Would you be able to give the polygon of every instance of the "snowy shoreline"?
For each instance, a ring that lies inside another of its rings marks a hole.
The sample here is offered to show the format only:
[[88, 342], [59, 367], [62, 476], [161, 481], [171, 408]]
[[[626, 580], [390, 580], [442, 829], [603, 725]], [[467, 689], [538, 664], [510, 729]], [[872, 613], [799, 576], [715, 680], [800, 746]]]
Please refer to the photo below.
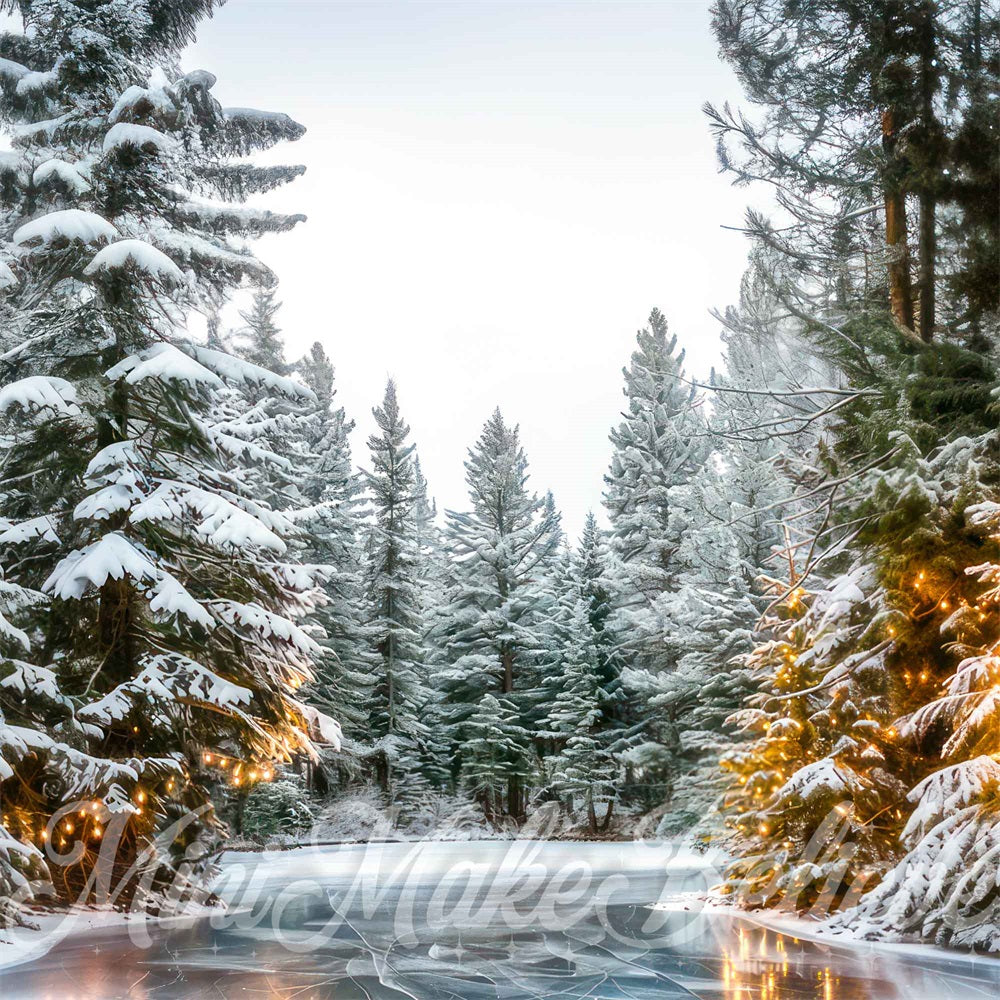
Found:
[[670, 912], [697, 910], [705, 914], [713, 914], [747, 922], [787, 937], [804, 940], [816, 945], [838, 949], [856, 954], [865, 950], [900, 956], [908, 956], [941, 961], [951, 961], [969, 965], [984, 964], [993, 969], [1000, 969], [1000, 954], [992, 956], [969, 950], [947, 948], [930, 942], [874, 940], [861, 938], [842, 932], [835, 935], [821, 932], [823, 921], [805, 916], [770, 910], [743, 910], [716, 895], [693, 892], [677, 894], [662, 902], [650, 905], [649, 909]]

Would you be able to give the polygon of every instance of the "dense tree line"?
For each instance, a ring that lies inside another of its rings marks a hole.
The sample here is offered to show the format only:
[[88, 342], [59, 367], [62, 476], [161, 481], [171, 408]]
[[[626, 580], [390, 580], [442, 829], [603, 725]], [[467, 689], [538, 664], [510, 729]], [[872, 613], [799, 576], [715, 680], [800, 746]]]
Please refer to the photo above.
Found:
[[[439, 516], [405, 417], [406, 383], [388, 382], [362, 456], [352, 454], [353, 420], [338, 403], [334, 362], [318, 342], [303, 359], [287, 358], [274, 276], [247, 248], [247, 240], [303, 221], [243, 204], [298, 176], [302, 168], [254, 165], [251, 155], [304, 132], [284, 114], [220, 108], [209, 72], [180, 73], [178, 55], [214, 2], [145, 0], [130, 17], [115, 3], [13, 3], [27, 30], [0, 35], [0, 108], [13, 147], [1, 157], [0, 578], [0, 899], [24, 899], [34, 891], [118, 902], [182, 892], [226, 833], [307, 831], [314, 807], [371, 787], [402, 826], [430, 800], [463, 798], [494, 826], [517, 827], [542, 809], [593, 835], [632, 828], [723, 835], [735, 857], [724, 888], [741, 903], [844, 911], [833, 925], [995, 948], [1000, 715], [997, 385], [1000, 15], [988, 2], [787, 4], [784, 0], [719, 0], [712, 12], [722, 55], [737, 71], [751, 110], [706, 108], [723, 168], [735, 182], [770, 185], [775, 211], [747, 214], [750, 260], [738, 303], [719, 313], [724, 364], [702, 380], [687, 370], [678, 338], [654, 308], [624, 368], [622, 417], [611, 429], [603, 511], [590, 515], [579, 538], [566, 538], [555, 497], [534, 485], [516, 421], [498, 407], [468, 438], [465, 503]], [[233, 299], [245, 305], [235, 330], [221, 320]]]

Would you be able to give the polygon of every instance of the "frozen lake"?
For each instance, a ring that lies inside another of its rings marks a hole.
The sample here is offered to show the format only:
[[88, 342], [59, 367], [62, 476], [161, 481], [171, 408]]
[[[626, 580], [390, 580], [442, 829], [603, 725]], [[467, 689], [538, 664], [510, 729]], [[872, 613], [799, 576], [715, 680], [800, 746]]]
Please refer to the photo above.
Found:
[[303, 849], [272, 855], [230, 854], [225, 857], [218, 890], [231, 904], [228, 912], [181, 922], [110, 927], [67, 935], [42, 957], [0, 971], [2, 1000], [29, 998], [254, 998], [365, 1000], [517, 1000], [533, 998], [640, 1000], [677, 997], [711, 1000], [938, 1000], [1000, 997], [1000, 962], [967, 959], [939, 953], [818, 944], [767, 930], [731, 913], [686, 911], [676, 899], [668, 910], [650, 907], [716, 881], [712, 860], [681, 853], [671, 844], [580, 844], [522, 841], [369, 845]]

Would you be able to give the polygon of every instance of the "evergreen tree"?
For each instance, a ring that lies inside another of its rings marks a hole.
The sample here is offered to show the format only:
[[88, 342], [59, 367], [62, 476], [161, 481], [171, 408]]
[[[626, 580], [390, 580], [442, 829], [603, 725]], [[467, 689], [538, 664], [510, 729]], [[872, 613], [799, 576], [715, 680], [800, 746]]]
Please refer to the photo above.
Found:
[[329, 567], [323, 582], [323, 597], [310, 617], [318, 628], [323, 654], [317, 664], [315, 681], [309, 688], [310, 699], [340, 721], [346, 735], [356, 742], [368, 737], [370, 707], [378, 661], [369, 617], [360, 539], [363, 484], [353, 468], [349, 437], [355, 423], [347, 418], [343, 407], [335, 405], [334, 369], [320, 344], [316, 343], [299, 367], [306, 385], [316, 394], [317, 404], [311, 420], [305, 425], [306, 467], [300, 481], [305, 507], [296, 513], [296, 524], [305, 532], [304, 560]]
[[823, 915], [863, 889], [869, 877], [891, 860], [895, 820], [890, 811], [900, 798], [901, 784], [887, 765], [893, 734], [894, 688], [885, 653], [892, 642], [885, 637], [893, 617], [872, 566], [862, 564], [813, 595], [796, 588], [767, 620], [771, 638], [756, 649], [750, 661], [760, 688], [733, 720], [754, 738], [726, 753], [722, 764], [736, 777], [727, 806], [748, 846], [728, 872], [727, 888], [749, 905], [772, 905], [781, 900], [800, 910], [814, 906]]
[[621, 682], [621, 676], [626, 660], [622, 650], [625, 638], [618, 630], [614, 612], [616, 598], [613, 559], [605, 532], [598, 525], [593, 512], [588, 512], [574, 562], [581, 595], [586, 602], [588, 624], [594, 638], [597, 666], [602, 725], [606, 728], [624, 727], [634, 721]]
[[475, 799], [481, 803], [488, 819], [499, 822], [505, 816], [517, 816], [510, 810], [510, 790], [512, 783], [516, 788], [524, 787], [531, 773], [529, 762], [530, 736], [519, 724], [519, 712], [511, 701], [488, 693], [482, 697], [465, 723], [464, 729], [462, 781], [465, 786]]
[[[511, 703], [517, 711], [517, 731], [525, 731], [525, 716], [533, 706], [532, 692], [536, 685], [534, 667], [545, 646], [545, 609], [541, 573], [559, 538], [551, 520], [542, 515], [545, 503], [527, 490], [528, 466], [517, 428], [508, 428], [498, 408], [487, 422], [465, 465], [472, 509], [464, 513], [448, 512], [448, 529], [455, 565], [449, 604], [443, 613], [442, 634], [450, 663], [440, 676], [448, 705], [455, 764], [463, 768], [470, 736], [466, 722], [487, 695], [499, 696], [501, 707]], [[526, 802], [526, 776], [533, 771], [527, 743], [516, 743], [521, 747], [516, 766], [510, 767], [504, 811], [516, 819], [524, 818]]]
[[290, 367], [285, 363], [284, 350], [284, 342], [275, 318], [282, 304], [275, 301], [276, 288], [260, 288], [254, 292], [251, 307], [248, 311], [239, 314], [246, 325], [241, 332], [242, 341], [239, 352], [249, 361], [262, 367], [280, 374], [286, 373]]
[[[56, 881], [59, 893], [87, 890], [93, 898], [127, 902], [148, 868], [170, 880], [177, 861], [196, 869], [218, 829], [206, 788], [221, 778], [240, 787], [270, 778], [275, 765], [302, 751], [315, 756], [313, 738], [337, 739], [337, 725], [298, 700], [296, 691], [310, 676], [316, 645], [294, 621], [311, 607], [316, 575], [286, 554], [293, 525], [244, 488], [245, 463], [283, 464], [253, 423], [218, 419], [227, 384], [280, 395], [296, 406], [312, 397], [302, 385], [191, 340], [185, 319], [191, 310], [211, 311], [240, 282], [272, 283], [271, 273], [231, 238], [288, 229], [300, 218], [204, 203], [198, 193], [236, 202], [297, 176], [299, 169], [255, 166], [236, 158], [303, 134], [287, 116], [221, 108], [211, 94], [216, 79], [208, 72], [177, 73], [177, 52], [215, 5], [207, 1], [142, 5], [26, 2], [17, 5], [26, 31], [0, 35], [4, 116], [18, 123], [4, 169], [4, 289], [22, 349], [4, 358], [0, 406], [6, 425], [0, 515], [8, 524], [1, 544], [8, 585], [45, 597], [25, 610], [21, 627], [36, 663], [5, 665], [5, 691], [40, 689], [49, 703], [27, 728], [5, 723], [1, 734], [5, 838], [37, 847], [71, 835], [83, 845], [83, 856]], [[146, 850], [176, 819], [182, 828], [155, 850]]]
[[638, 349], [633, 353], [629, 367], [623, 370], [628, 408], [620, 425], [610, 433], [614, 449], [610, 470], [606, 477], [605, 502], [611, 519], [613, 545], [624, 566], [632, 588], [641, 600], [648, 601], [672, 586], [678, 569], [676, 556], [682, 540], [677, 515], [687, 485], [702, 467], [708, 452], [694, 388], [684, 383], [683, 351], [677, 352], [677, 336], [668, 337], [666, 321], [658, 309], [652, 310], [648, 327], [637, 334]]
[[406, 443], [411, 430], [401, 417], [394, 381], [388, 381], [382, 406], [372, 409], [379, 432], [368, 437], [372, 468], [365, 476], [374, 516], [366, 581], [374, 614], [372, 626], [380, 664], [369, 716], [371, 734], [378, 742], [377, 772], [382, 789], [391, 790], [393, 763], [402, 758], [402, 770], [413, 765], [414, 748], [422, 742], [427, 731], [420, 717], [429, 697], [424, 681], [423, 627], [420, 597], [420, 559], [416, 531], [416, 474], [413, 444]]
[[547, 677], [556, 690], [548, 693], [544, 735], [553, 745], [554, 752], [545, 762], [548, 791], [562, 802], [571, 816], [580, 805], [585, 809], [589, 828], [593, 834], [609, 825], [615, 800], [618, 766], [612, 751], [615, 733], [604, 725], [605, 699], [602, 695], [597, 634], [590, 622], [590, 605], [581, 592], [582, 587], [570, 585], [563, 590], [555, 616], [553, 637], [555, 648], [553, 668]]
[[[742, 182], [763, 179], [776, 186], [786, 223], [776, 227], [758, 213], [748, 213], [748, 230], [787, 259], [786, 275], [803, 289], [818, 284], [824, 292], [808, 296], [815, 307], [841, 310], [882, 296], [899, 330], [929, 343], [942, 320], [957, 333], [998, 307], [997, 283], [986, 284], [994, 272], [1000, 224], [993, 213], [981, 220], [972, 206], [995, 203], [1000, 192], [1000, 165], [992, 125], [996, 116], [996, 61], [998, 12], [981, 3], [907, 3], [902, 0], [878, 0], [865, 6], [842, 0], [818, 7], [775, 0], [720, 0], [713, 6], [713, 25], [725, 59], [734, 67], [750, 101], [762, 109], [760, 122], [725, 109], [706, 107], [719, 143], [720, 162]], [[953, 298], [943, 316], [938, 297], [944, 240], [953, 250], [950, 285], [967, 295]], [[994, 261], [984, 269], [972, 263], [989, 247]]]

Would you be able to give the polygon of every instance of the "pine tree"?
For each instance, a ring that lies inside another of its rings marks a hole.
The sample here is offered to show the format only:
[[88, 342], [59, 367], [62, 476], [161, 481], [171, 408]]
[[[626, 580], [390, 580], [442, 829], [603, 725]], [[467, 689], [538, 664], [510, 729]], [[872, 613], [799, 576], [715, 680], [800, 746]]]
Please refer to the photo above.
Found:
[[756, 649], [749, 661], [760, 687], [733, 721], [754, 738], [725, 754], [722, 765], [736, 778], [726, 806], [747, 846], [729, 870], [726, 888], [747, 905], [774, 905], [780, 901], [799, 910], [814, 907], [821, 914], [855, 899], [892, 858], [896, 824], [892, 809], [905, 789], [886, 760], [893, 756], [895, 692], [887, 660], [894, 620], [873, 566], [862, 564], [813, 595], [797, 588], [766, 620], [771, 638]]
[[1000, 909], [996, 900], [998, 807], [998, 683], [996, 607], [1000, 580], [1000, 505], [985, 496], [996, 492], [995, 435], [987, 435], [976, 442], [961, 439], [931, 458], [932, 482], [945, 492], [928, 512], [924, 489], [924, 524], [913, 547], [901, 548], [890, 568], [909, 613], [900, 616], [895, 641], [900, 661], [906, 666], [901, 704], [908, 711], [893, 724], [907, 768], [898, 770], [909, 788], [895, 815], [906, 820], [898, 836], [906, 855], [858, 905], [833, 920], [832, 930], [857, 929], [866, 936], [900, 939], [916, 933], [944, 945], [996, 950], [1000, 944]]
[[403, 772], [415, 765], [415, 750], [427, 734], [421, 716], [430, 695], [424, 682], [424, 633], [420, 597], [420, 555], [417, 543], [415, 446], [407, 441], [411, 429], [401, 417], [394, 381], [388, 380], [382, 405], [372, 410], [379, 432], [368, 437], [372, 470], [364, 475], [374, 514], [366, 583], [374, 613], [372, 624], [375, 644], [381, 664], [369, 714], [371, 735], [378, 741], [377, 769], [379, 782], [384, 790], [391, 790], [393, 765], [397, 760]]
[[[820, 309], [842, 310], [884, 297], [884, 305], [907, 338], [930, 342], [943, 319], [956, 333], [997, 308], [997, 286], [987, 287], [990, 271], [972, 263], [988, 246], [995, 250], [1000, 224], [993, 215], [981, 220], [973, 206], [1000, 195], [1000, 164], [983, 124], [995, 120], [997, 67], [984, 53], [997, 39], [997, 12], [981, 4], [906, 3], [901, 0], [879, 0], [864, 7], [838, 0], [820, 8], [775, 0], [719, 1], [713, 6], [713, 26], [725, 59], [736, 69], [749, 100], [763, 110], [758, 122], [727, 108], [706, 108], [719, 143], [720, 162], [742, 182], [765, 179], [777, 188], [786, 223], [777, 227], [759, 213], [748, 212], [748, 231], [786, 258], [785, 274]], [[940, 263], [950, 256], [951, 286], [973, 294], [950, 302], [944, 315], [939, 307]]]
[[276, 288], [260, 288], [254, 292], [251, 308], [245, 312], [241, 312], [240, 316], [246, 325], [241, 332], [242, 340], [239, 351], [247, 360], [268, 370], [284, 375], [290, 367], [285, 363], [284, 342], [275, 318], [282, 304], [275, 301]]
[[[284, 464], [251, 424], [218, 419], [227, 384], [282, 395], [297, 406], [312, 397], [307, 388], [198, 343], [187, 334], [187, 313], [215, 308], [229, 290], [245, 281], [270, 284], [272, 274], [230, 238], [287, 229], [301, 218], [199, 201], [198, 193], [236, 202], [297, 176], [299, 168], [258, 167], [232, 159], [303, 134], [287, 116], [244, 110], [224, 111], [210, 94], [216, 78], [203, 70], [179, 76], [176, 56], [213, 3], [161, 3], [128, 10], [118, 4], [20, 3], [26, 33], [1, 35], [3, 111], [17, 126], [2, 192], [5, 231], [12, 232], [1, 271], [22, 349], [4, 357], [0, 407], [7, 423], [0, 514], [8, 524], [1, 545], [9, 585], [45, 598], [27, 610], [21, 627], [37, 662], [14, 667], [6, 691], [41, 687], [63, 718], [36, 717], [32, 729], [7, 723], [2, 731], [4, 828], [23, 845], [74, 836], [85, 846], [80, 862], [60, 873], [57, 891], [127, 902], [148, 869], [169, 880], [178, 861], [195, 870], [220, 826], [208, 802], [207, 786], [221, 778], [242, 787], [272, 777], [274, 766], [297, 752], [315, 755], [313, 737], [337, 740], [337, 725], [299, 701], [295, 692], [310, 676], [316, 645], [294, 620], [310, 609], [316, 576], [286, 556], [294, 525], [246, 491], [240, 468], [247, 463]], [[177, 819], [181, 829], [151, 853], [145, 849]], [[164, 65], [168, 82], [153, 81]]]
[[619, 632], [614, 614], [616, 598], [613, 559], [605, 532], [598, 525], [593, 512], [588, 512], [583, 532], [574, 559], [574, 571], [579, 583], [581, 595], [586, 602], [588, 623], [594, 637], [597, 665], [602, 724], [605, 728], [624, 728], [634, 721], [621, 682], [622, 670], [626, 662], [623, 652], [624, 636]]
[[323, 582], [323, 597], [309, 619], [320, 628], [318, 640], [324, 652], [317, 664], [315, 682], [308, 688], [309, 699], [336, 718], [343, 725], [345, 734], [355, 742], [368, 737], [370, 707], [378, 661], [369, 617], [360, 539], [363, 484], [353, 468], [349, 436], [355, 425], [336, 404], [334, 368], [318, 342], [298, 365], [305, 383], [316, 395], [317, 402], [313, 418], [305, 427], [307, 463], [300, 481], [305, 507], [296, 513], [296, 524], [306, 533], [303, 560], [330, 567]]
[[[545, 609], [540, 576], [545, 563], [552, 556], [558, 535], [551, 521], [542, 515], [544, 502], [527, 490], [528, 464], [519, 440], [518, 428], [508, 428], [498, 408], [487, 422], [465, 464], [472, 508], [466, 513], [448, 512], [448, 530], [455, 566], [449, 604], [443, 612], [442, 636], [450, 663], [440, 676], [448, 705], [455, 763], [464, 768], [469, 738], [466, 722], [488, 694], [517, 709], [517, 729], [525, 732], [525, 714], [533, 707], [531, 696], [535, 684], [534, 667], [545, 646]], [[533, 769], [527, 744], [514, 741], [521, 749], [516, 766], [510, 770], [504, 812], [515, 819], [524, 818], [526, 802], [526, 777]]]
[[532, 773], [529, 763], [530, 739], [528, 733], [520, 726], [518, 708], [508, 699], [486, 693], [475, 707], [464, 726], [462, 781], [466, 788], [482, 806], [488, 819], [497, 823], [506, 816], [517, 815], [510, 810], [510, 786], [523, 787]]
[[681, 543], [681, 532], [675, 513], [685, 487], [702, 467], [708, 452], [694, 388], [684, 382], [683, 351], [678, 352], [676, 335], [668, 338], [666, 321], [658, 309], [651, 312], [648, 327], [637, 334], [638, 347], [624, 373], [628, 408], [620, 425], [610, 433], [614, 450], [604, 499], [612, 522], [612, 542], [638, 597], [647, 601], [671, 587], [679, 567], [675, 557]]
[[571, 816], [580, 805], [585, 809], [589, 830], [594, 833], [609, 826], [616, 795], [616, 782], [619, 768], [613, 752], [614, 732], [604, 725], [604, 710], [606, 703], [601, 686], [598, 636], [590, 621], [591, 608], [579, 585], [563, 588], [555, 616], [553, 635], [555, 651], [553, 669], [548, 674], [556, 691], [549, 693], [543, 736], [553, 744], [554, 752], [545, 762], [548, 791], [562, 802]]

